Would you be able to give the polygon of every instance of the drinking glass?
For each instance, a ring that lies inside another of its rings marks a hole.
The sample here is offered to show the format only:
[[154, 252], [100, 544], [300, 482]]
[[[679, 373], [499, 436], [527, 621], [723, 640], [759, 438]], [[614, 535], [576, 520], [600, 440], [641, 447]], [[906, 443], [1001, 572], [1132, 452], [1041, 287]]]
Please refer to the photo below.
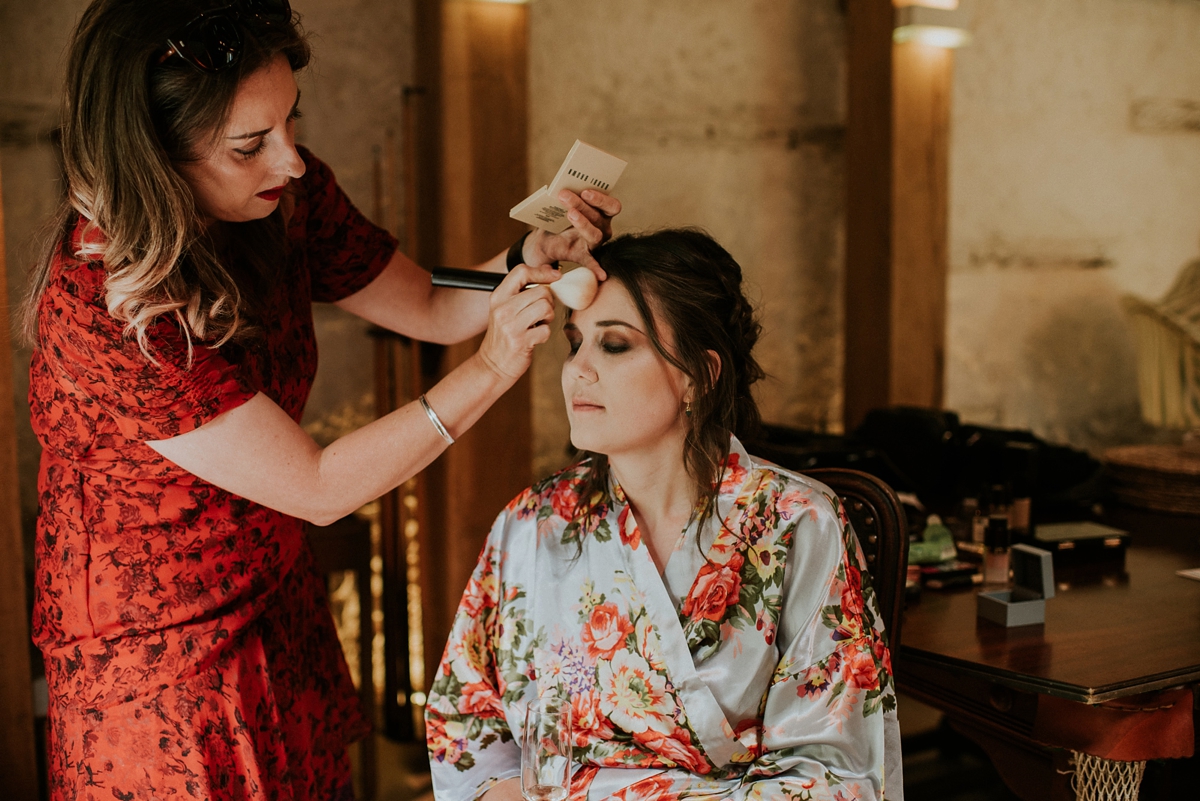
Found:
[[531, 701], [527, 709], [521, 744], [521, 790], [525, 801], [563, 801], [567, 797], [571, 779], [572, 735], [571, 705], [568, 697], [550, 694], [540, 699]]

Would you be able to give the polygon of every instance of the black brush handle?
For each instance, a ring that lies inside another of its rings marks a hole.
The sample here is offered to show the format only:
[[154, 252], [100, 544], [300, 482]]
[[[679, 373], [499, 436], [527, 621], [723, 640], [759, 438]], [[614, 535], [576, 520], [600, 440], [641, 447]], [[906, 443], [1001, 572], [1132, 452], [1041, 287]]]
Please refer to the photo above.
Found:
[[487, 291], [492, 291], [505, 279], [505, 274], [444, 267], [434, 267], [431, 272], [432, 285], [436, 286]]

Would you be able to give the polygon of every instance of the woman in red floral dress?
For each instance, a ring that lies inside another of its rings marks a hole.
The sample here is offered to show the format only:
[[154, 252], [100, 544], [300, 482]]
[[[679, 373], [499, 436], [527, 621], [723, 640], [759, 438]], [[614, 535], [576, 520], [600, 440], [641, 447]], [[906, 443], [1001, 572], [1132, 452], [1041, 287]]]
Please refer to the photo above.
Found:
[[[478, 268], [502, 272], [507, 262], [522, 262], [491, 297], [432, 289], [427, 276], [351, 205], [326, 165], [293, 142], [299, 99], [294, 73], [308, 62], [308, 47], [286, 0], [239, 0], [218, 9], [201, 0], [97, 0], [84, 12], [71, 46], [64, 110], [63, 156], [68, 192], [25, 304], [26, 329], [35, 346], [30, 395], [34, 427], [42, 443], [34, 637], [44, 654], [50, 691], [49, 760], [52, 799], [340, 799], [352, 797], [346, 746], [366, 731], [304, 536], [304, 521], [328, 523], [389, 490], [433, 460], [523, 373], [554, 312], [547, 289], [522, 287], [557, 280], [549, 263], [560, 258], [594, 265], [588, 250], [608, 237], [618, 202], [598, 193], [566, 196], [574, 226], [561, 236], [537, 232]], [[487, 332], [479, 351], [421, 399], [321, 449], [297, 425], [317, 367], [311, 303], [328, 301], [389, 329], [443, 343]]]

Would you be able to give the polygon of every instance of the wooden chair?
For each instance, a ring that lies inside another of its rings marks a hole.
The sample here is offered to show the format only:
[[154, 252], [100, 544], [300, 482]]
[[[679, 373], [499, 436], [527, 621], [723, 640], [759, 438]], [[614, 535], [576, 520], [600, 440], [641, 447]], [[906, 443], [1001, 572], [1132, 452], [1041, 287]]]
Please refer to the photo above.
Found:
[[887, 627], [888, 643], [894, 660], [899, 651], [904, 593], [908, 559], [908, 542], [906, 518], [901, 502], [887, 484], [874, 476], [855, 470], [839, 468], [807, 469], [804, 474], [829, 486], [841, 500], [862, 547], [883, 618]]

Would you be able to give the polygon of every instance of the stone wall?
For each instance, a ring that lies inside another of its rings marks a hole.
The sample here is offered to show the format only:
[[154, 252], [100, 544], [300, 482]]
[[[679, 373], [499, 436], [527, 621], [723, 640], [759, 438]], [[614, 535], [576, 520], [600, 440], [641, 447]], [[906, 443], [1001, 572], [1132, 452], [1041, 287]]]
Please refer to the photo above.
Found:
[[1119, 301], [1123, 293], [1160, 298], [1182, 266], [1200, 254], [1200, 1], [1184, 0], [971, 0], [973, 45], [956, 52], [950, 173], [950, 263], [946, 404], [974, 422], [1029, 428], [1055, 441], [1091, 448], [1161, 436], [1139, 423], [1133, 339]]
[[[539, 0], [531, 5], [530, 144], [531, 190], [549, 181], [576, 137], [630, 161], [616, 191], [626, 208], [617, 220], [617, 232], [686, 225], [705, 227], [742, 264], [766, 326], [759, 356], [770, 377], [758, 393], [766, 419], [809, 427], [836, 429], [840, 426], [840, 296], [842, 248], [845, 23], [836, 0], [761, 0], [733, 3], [716, 0], [621, 0], [586, 4], [565, 0]], [[543, 475], [564, 463], [569, 434], [559, 381], [566, 340], [556, 335], [553, 346], [539, 350], [534, 367], [535, 474]]]

